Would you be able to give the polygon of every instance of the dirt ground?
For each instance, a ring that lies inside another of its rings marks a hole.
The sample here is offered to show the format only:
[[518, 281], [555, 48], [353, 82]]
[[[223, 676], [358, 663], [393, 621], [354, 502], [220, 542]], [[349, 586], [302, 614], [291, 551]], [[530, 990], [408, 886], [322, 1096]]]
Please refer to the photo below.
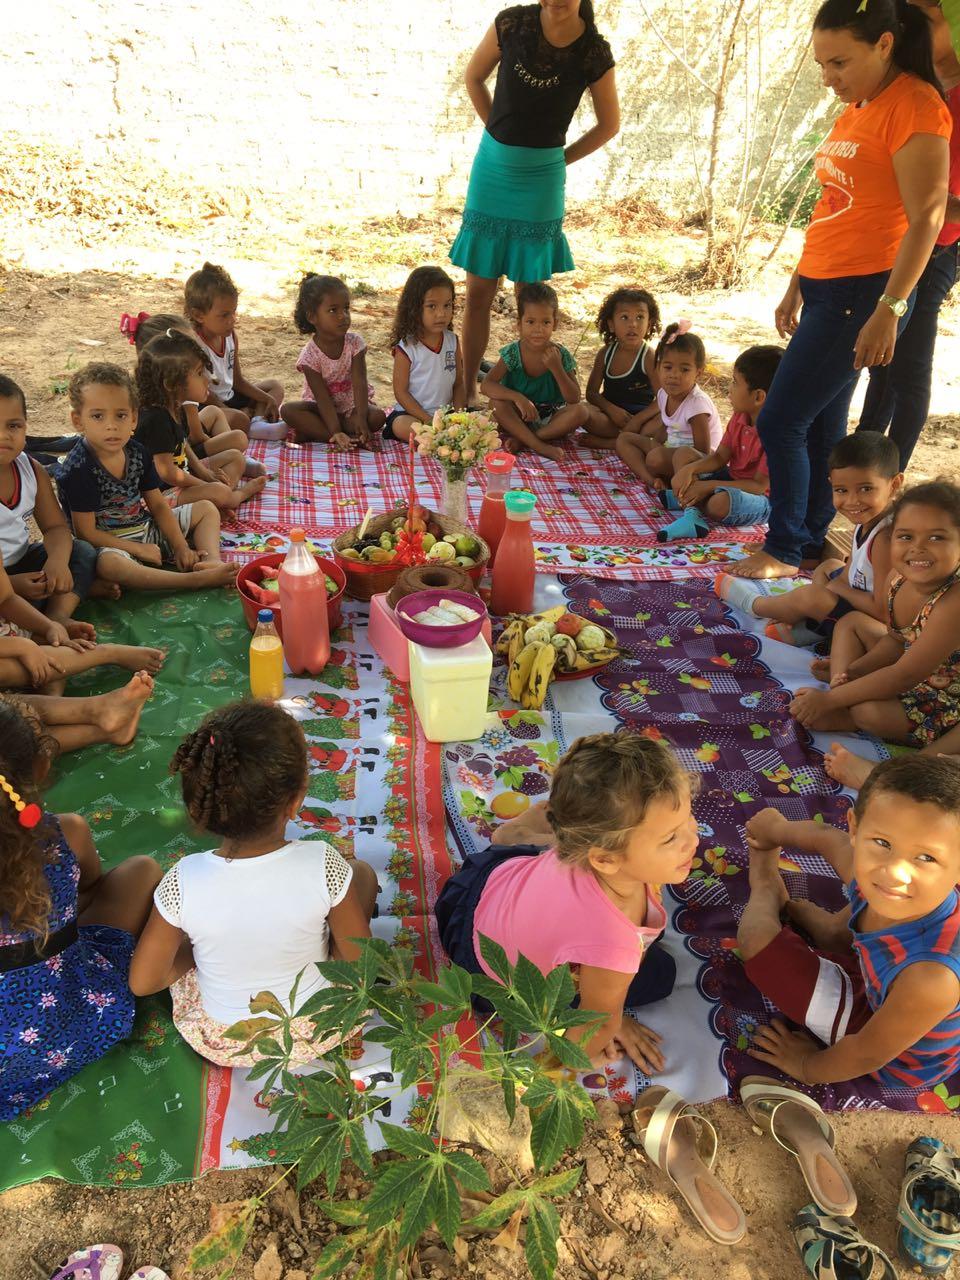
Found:
[[[386, 337], [400, 286], [414, 264], [443, 260], [456, 223], [451, 210], [418, 220], [395, 218], [349, 226], [290, 226], [279, 211], [266, 211], [256, 225], [229, 210], [210, 210], [202, 220], [183, 223], [155, 211], [160, 206], [127, 192], [123, 200], [93, 199], [80, 181], [41, 213], [0, 188], [0, 368], [18, 380], [27, 392], [31, 430], [55, 435], [69, 428], [66, 385], [71, 373], [91, 358], [133, 363], [133, 351], [117, 331], [120, 312], [179, 310], [183, 278], [206, 258], [226, 264], [242, 290], [240, 334], [244, 369], [248, 376], [279, 375], [291, 395], [300, 392], [294, 362], [303, 340], [290, 320], [298, 279], [308, 269], [343, 275], [354, 291], [354, 326], [369, 342], [369, 366], [382, 406], [392, 402]], [[801, 1273], [788, 1222], [808, 1198], [797, 1168], [786, 1153], [753, 1130], [743, 1111], [720, 1103], [707, 1109], [720, 1130], [719, 1174], [743, 1203], [751, 1229], [743, 1245], [724, 1251], [700, 1233], [668, 1181], [616, 1135], [598, 1128], [579, 1155], [587, 1164], [583, 1185], [563, 1208], [559, 1280], [674, 1280], [767, 1280]], [[564, 315], [560, 339], [577, 354], [584, 381], [598, 343], [592, 321], [603, 295], [618, 282], [640, 281], [657, 295], [665, 321], [687, 314], [705, 339], [711, 362], [704, 384], [722, 400], [732, 358], [752, 342], [776, 340], [770, 320], [797, 251], [799, 238], [791, 232], [775, 264], [752, 266], [747, 287], [729, 292], [690, 290], [683, 269], [702, 254], [702, 233], [669, 225], [639, 203], [614, 209], [589, 206], [571, 209], [567, 228], [580, 269], [558, 283]], [[0, 1280], [44, 1279], [67, 1251], [98, 1240], [123, 1244], [132, 1265], [154, 1264], [177, 1276], [191, 1245], [207, 1231], [212, 1207], [259, 1193], [276, 1177], [271, 1170], [209, 1175], [198, 1183], [148, 1191], [88, 1190], [48, 1181], [0, 1194]], [[865, 1234], [891, 1253], [895, 1250], [895, 1212], [906, 1144], [923, 1132], [956, 1141], [956, 1117], [877, 1113], [838, 1115], [838, 1145], [861, 1197], [859, 1223]], [[292, 1197], [272, 1194], [236, 1274], [239, 1280], [305, 1280], [325, 1237], [324, 1221], [309, 1193], [293, 1208]], [[954, 302], [943, 313], [931, 418], [911, 469], [911, 480], [960, 472], [960, 310]], [[521, 1280], [527, 1273], [522, 1253], [494, 1244], [489, 1236], [469, 1239], [465, 1261], [432, 1242], [423, 1249], [416, 1274], [439, 1277], [476, 1275], [488, 1280]], [[502, 294], [490, 348], [512, 339], [515, 321], [511, 296]]]

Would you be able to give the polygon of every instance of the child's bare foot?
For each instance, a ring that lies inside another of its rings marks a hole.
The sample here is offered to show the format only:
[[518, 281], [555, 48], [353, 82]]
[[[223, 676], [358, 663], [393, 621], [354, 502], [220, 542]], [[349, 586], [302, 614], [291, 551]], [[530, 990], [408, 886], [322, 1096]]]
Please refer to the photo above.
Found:
[[214, 561], [208, 560], [197, 563], [189, 575], [182, 575], [184, 579], [190, 579], [190, 589], [202, 589], [208, 587], [232, 584], [236, 579], [238, 568], [235, 564], [218, 560]]
[[828, 775], [845, 787], [858, 791], [876, 766], [876, 762], [857, 755], [837, 743], [832, 743], [830, 749], [824, 756], [824, 766]]
[[248, 500], [264, 489], [267, 482], [265, 474], [247, 481], [241, 485], [234, 491], [234, 495], [237, 500], [237, 506]]
[[156, 648], [106, 643], [97, 646], [97, 651], [103, 660], [104, 664], [117, 665], [134, 672], [146, 671], [152, 673], [158, 672], [162, 667], [166, 657], [166, 651]]
[[540, 455], [556, 462], [562, 461], [564, 454], [563, 448], [542, 443], [538, 447], [537, 451]]
[[246, 459], [243, 474], [244, 478], [261, 477], [267, 477], [267, 470], [263, 463], [253, 459]]
[[519, 441], [511, 437], [507, 437], [504, 446], [507, 452], [517, 455], [524, 451], [525, 446]]
[[155, 688], [153, 678], [146, 670], [137, 672], [125, 686], [109, 693], [91, 698], [89, 704], [93, 720], [115, 745], [127, 745], [134, 739], [143, 707]]
[[817, 679], [826, 682], [830, 682], [830, 662], [828, 657], [818, 657], [813, 660], [810, 665], [811, 674]]
[[805, 932], [818, 950], [836, 954], [849, 950], [851, 945], [851, 936], [846, 912], [835, 913], [820, 907], [809, 900], [789, 900], [785, 906], [787, 916]]
[[101, 578], [96, 578], [92, 584], [90, 589], [88, 598], [96, 598], [112, 600], [120, 599], [122, 593], [120, 585], [117, 583], [109, 582]]

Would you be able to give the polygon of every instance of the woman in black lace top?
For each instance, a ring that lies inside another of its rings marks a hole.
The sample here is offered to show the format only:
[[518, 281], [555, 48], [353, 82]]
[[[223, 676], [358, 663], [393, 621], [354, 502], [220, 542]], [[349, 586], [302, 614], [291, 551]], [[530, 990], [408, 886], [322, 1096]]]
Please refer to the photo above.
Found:
[[[467, 272], [467, 295], [462, 334], [466, 388], [474, 387], [489, 335], [489, 313], [501, 275], [519, 283], [547, 280], [556, 272], [572, 270], [574, 264], [562, 229], [566, 166], [604, 145], [619, 130], [619, 108], [610, 46], [596, 28], [591, 0], [539, 0], [537, 4], [519, 5], [500, 11], [469, 62], [465, 77], [467, 91], [485, 127], [471, 173], [461, 228], [449, 256]], [[569, 147], [565, 145], [567, 131], [585, 90], [590, 91], [597, 123]], [[492, 98], [485, 82], [496, 67], [498, 73]]]

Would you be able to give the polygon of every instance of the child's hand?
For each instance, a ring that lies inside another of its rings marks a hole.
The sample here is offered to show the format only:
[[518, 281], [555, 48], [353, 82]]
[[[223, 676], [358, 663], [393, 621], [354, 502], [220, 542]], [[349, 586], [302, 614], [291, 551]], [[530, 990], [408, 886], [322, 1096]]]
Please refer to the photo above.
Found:
[[679, 499], [684, 507], [694, 506], [706, 500], [712, 493], [708, 483], [700, 480], [694, 480], [687, 484], [683, 492], [678, 495]]
[[73, 640], [84, 640], [96, 642], [96, 630], [94, 626], [88, 622], [78, 621], [70, 621], [65, 624], [65, 628], [69, 637]]
[[162, 567], [162, 552], [158, 545], [144, 543], [131, 543], [129, 547], [130, 553], [145, 564], [155, 567]]
[[769, 849], [782, 846], [788, 838], [789, 824], [780, 812], [773, 808], [766, 808], [749, 819], [746, 824], [746, 833], [748, 844], [759, 849]]
[[625, 1054], [643, 1071], [648, 1075], [653, 1075], [663, 1070], [665, 1063], [660, 1047], [663, 1039], [656, 1033], [628, 1015], [624, 1014], [621, 1021], [621, 1026], [608, 1045], [605, 1051], [608, 1061], [616, 1061]]
[[790, 712], [798, 722], [806, 727], [813, 727], [814, 723], [825, 715], [833, 707], [829, 691], [818, 690], [811, 688], [800, 688], [789, 706]]
[[79, 651], [84, 651], [95, 647], [95, 642], [85, 637], [71, 637], [65, 626], [57, 621], [48, 621], [46, 627], [38, 634], [42, 635], [45, 643], [56, 648], [61, 646]]
[[25, 640], [23, 649], [16, 655], [27, 671], [35, 687], [42, 687], [63, 674], [63, 667], [42, 648], [33, 641]]
[[260, 416], [264, 418], [269, 422], [276, 422], [279, 418], [279, 409], [275, 400], [270, 395], [265, 395], [261, 400], [255, 403], [254, 408], [255, 412], [254, 416]]
[[802, 1083], [809, 1083], [804, 1076], [804, 1067], [806, 1059], [822, 1047], [806, 1033], [790, 1031], [782, 1020], [774, 1019], [771, 1024], [760, 1028], [755, 1035], [749, 1054], [759, 1060], [775, 1066], [785, 1074]]
[[629, 424], [632, 419], [632, 415], [626, 410], [618, 406], [610, 405], [606, 412], [609, 420], [620, 430], [624, 430], [629, 429]]
[[183, 547], [177, 549], [175, 553], [175, 562], [178, 568], [182, 571], [192, 571], [200, 559], [199, 553], [184, 542]]
[[17, 595], [29, 600], [45, 599], [50, 593], [45, 570], [36, 572], [10, 575], [10, 581]]
[[563, 372], [562, 358], [559, 347], [555, 343], [550, 343], [545, 350], [543, 356], [543, 362], [545, 367], [553, 373]]
[[356, 440], [342, 431], [337, 431], [331, 437], [330, 442], [333, 447], [339, 451], [346, 452], [356, 448], [357, 444]]
[[44, 568], [47, 592], [51, 594], [61, 594], [71, 592], [74, 584], [71, 572], [67, 564], [58, 564], [52, 561], [48, 560]]
[[526, 422], [536, 421], [539, 415], [536, 406], [528, 398], [517, 393], [515, 405], [522, 420]]

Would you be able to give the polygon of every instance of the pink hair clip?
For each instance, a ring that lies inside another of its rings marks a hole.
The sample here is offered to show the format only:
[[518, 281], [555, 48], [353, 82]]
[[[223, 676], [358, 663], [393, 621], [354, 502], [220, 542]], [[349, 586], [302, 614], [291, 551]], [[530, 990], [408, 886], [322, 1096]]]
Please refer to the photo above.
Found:
[[149, 313], [141, 312], [134, 316], [124, 312], [121, 316], [119, 328], [121, 333], [127, 337], [128, 341], [131, 345], [135, 345], [136, 334], [140, 326], [145, 320], [149, 319]]
[[677, 323], [677, 328], [666, 340], [667, 345], [672, 344], [678, 336], [685, 334], [692, 328], [692, 321], [687, 318], [681, 318]]

